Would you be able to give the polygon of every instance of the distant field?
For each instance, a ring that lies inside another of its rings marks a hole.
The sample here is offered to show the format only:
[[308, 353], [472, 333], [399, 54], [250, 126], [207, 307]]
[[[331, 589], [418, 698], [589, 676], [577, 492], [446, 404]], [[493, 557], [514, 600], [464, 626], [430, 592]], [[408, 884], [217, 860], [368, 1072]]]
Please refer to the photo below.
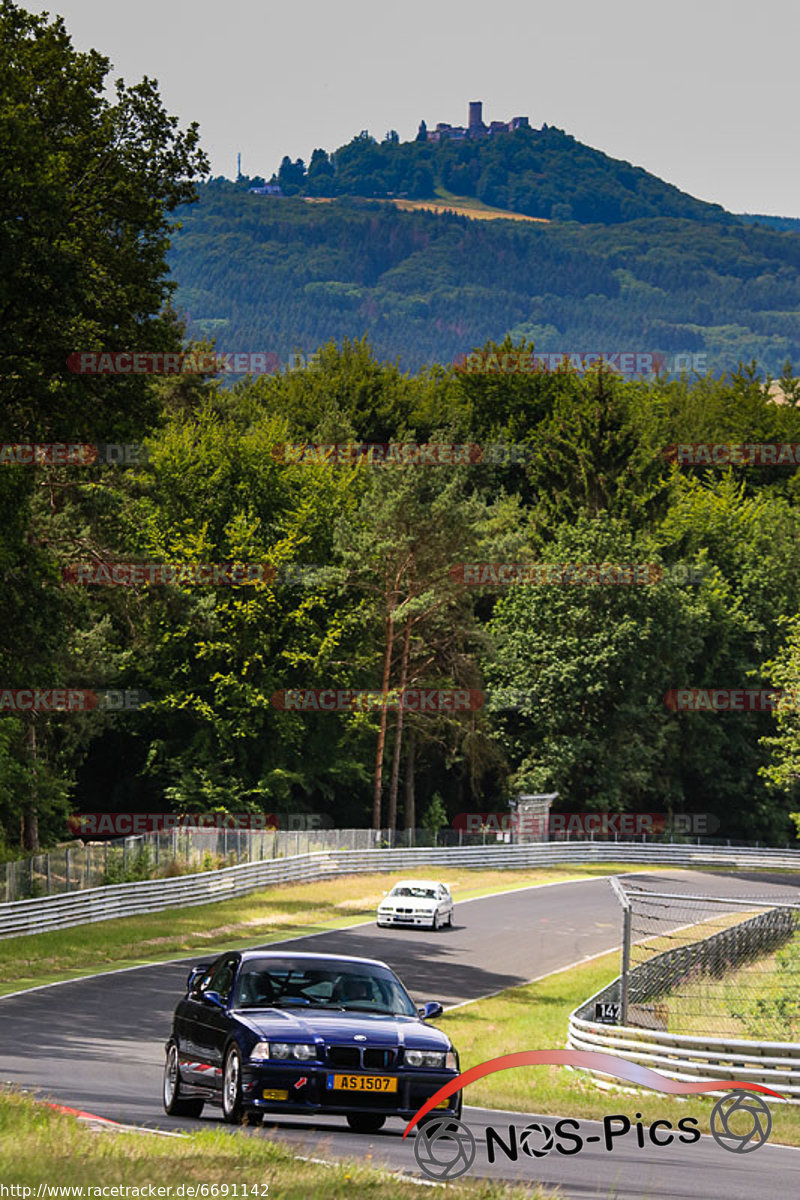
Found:
[[400, 209], [410, 211], [418, 210], [431, 211], [439, 213], [450, 212], [476, 219], [485, 220], [503, 219], [539, 223], [551, 223], [547, 219], [528, 216], [490, 207], [480, 207], [466, 200], [440, 201], [393, 199], [390, 202]]
[[[387, 198], [380, 198], [381, 203], [390, 203], [403, 211], [431, 211], [437, 213], [451, 212], [479, 220], [488, 220], [501, 219], [541, 223], [551, 223], [547, 219], [528, 216], [486, 206], [477, 201], [467, 197], [456, 197], [446, 200], [418, 200]], [[328, 203], [332, 200], [328, 198], [305, 197], [308, 203]]]

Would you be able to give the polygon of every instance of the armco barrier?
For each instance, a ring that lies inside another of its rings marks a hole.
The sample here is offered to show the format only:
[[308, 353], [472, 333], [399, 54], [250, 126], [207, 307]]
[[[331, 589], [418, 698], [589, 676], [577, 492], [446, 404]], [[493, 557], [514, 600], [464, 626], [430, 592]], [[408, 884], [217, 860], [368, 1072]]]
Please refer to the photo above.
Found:
[[[728, 1079], [763, 1084], [781, 1093], [787, 1103], [800, 1104], [800, 1044], [679, 1034], [638, 1026], [605, 1024], [591, 1019], [595, 1004], [622, 1003], [622, 981], [619, 977], [578, 1007], [569, 1017], [567, 1045], [569, 1049], [608, 1052], [660, 1072], [676, 1080]], [[754, 949], [785, 942], [798, 927], [798, 905], [772, 908], [722, 932], [661, 954], [631, 971], [628, 983], [630, 1004], [666, 994], [693, 967], [699, 965], [711, 972], [723, 968], [735, 943], [751, 943]], [[592, 1074], [610, 1082], [611, 1077], [593, 1069]]]
[[449, 848], [330, 850], [244, 864], [211, 872], [93, 888], [77, 892], [0, 905], [0, 939], [170, 908], [207, 904], [274, 884], [320, 879], [330, 876], [378, 871], [395, 873], [431, 867], [455, 867], [516, 869], [565, 863], [621, 863], [634, 865], [717, 866], [748, 868], [769, 867], [800, 871], [800, 851], [662, 844], [567, 842]]
[[[576, 1009], [569, 1018], [567, 1046], [571, 1049], [607, 1052], [651, 1068], [676, 1080], [729, 1079], [764, 1084], [781, 1093], [788, 1103], [800, 1104], [800, 1044], [681, 1035], [634, 1027], [605, 1025], [578, 1017]], [[612, 996], [610, 989], [603, 989], [591, 1002]], [[599, 1072], [591, 1073], [606, 1078]]]

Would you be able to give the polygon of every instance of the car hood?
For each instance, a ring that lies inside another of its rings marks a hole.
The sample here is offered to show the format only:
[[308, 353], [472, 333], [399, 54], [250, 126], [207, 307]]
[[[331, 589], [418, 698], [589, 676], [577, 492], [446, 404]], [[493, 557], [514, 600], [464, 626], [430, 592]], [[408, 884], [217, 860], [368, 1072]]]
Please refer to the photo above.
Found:
[[396, 897], [391, 899], [387, 898], [383, 901], [379, 907], [388, 907], [392, 908], [399, 907], [428, 910], [433, 910], [437, 905], [437, 901], [433, 899]]
[[391, 1048], [407, 1046], [417, 1049], [447, 1050], [451, 1044], [447, 1035], [413, 1017], [372, 1015], [362, 1012], [344, 1012], [330, 1013], [320, 1009], [302, 1012], [274, 1009], [253, 1010], [239, 1009], [234, 1016], [262, 1039], [298, 1041], [311, 1041], [320, 1036], [327, 1042], [353, 1042], [356, 1034], [364, 1035], [370, 1045]]

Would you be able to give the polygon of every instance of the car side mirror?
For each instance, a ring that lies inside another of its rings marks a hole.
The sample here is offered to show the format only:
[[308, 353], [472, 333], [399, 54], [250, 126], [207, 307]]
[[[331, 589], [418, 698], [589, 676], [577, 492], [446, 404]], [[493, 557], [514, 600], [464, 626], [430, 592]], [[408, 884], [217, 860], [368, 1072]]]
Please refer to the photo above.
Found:
[[226, 1001], [217, 991], [209, 990], [202, 993], [202, 997], [203, 1001], [213, 1005], [224, 1009], [226, 1006]]
[[418, 1009], [418, 1016], [424, 1021], [443, 1014], [443, 1006], [438, 1002], [427, 1002]]

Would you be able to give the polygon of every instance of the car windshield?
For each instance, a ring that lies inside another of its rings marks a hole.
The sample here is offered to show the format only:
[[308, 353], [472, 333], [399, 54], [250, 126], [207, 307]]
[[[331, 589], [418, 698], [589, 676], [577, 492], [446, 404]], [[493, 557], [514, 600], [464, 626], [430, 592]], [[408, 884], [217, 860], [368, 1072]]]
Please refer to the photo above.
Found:
[[234, 995], [234, 1006], [240, 1008], [318, 1008], [368, 1012], [384, 1014], [416, 1016], [416, 1008], [398, 979], [386, 968], [371, 967], [362, 963], [299, 963], [288, 960], [249, 960], [244, 963], [238, 977]]
[[404, 885], [395, 887], [392, 891], [391, 895], [395, 897], [402, 897], [424, 899], [436, 899], [436, 894], [435, 889], [425, 887]]

